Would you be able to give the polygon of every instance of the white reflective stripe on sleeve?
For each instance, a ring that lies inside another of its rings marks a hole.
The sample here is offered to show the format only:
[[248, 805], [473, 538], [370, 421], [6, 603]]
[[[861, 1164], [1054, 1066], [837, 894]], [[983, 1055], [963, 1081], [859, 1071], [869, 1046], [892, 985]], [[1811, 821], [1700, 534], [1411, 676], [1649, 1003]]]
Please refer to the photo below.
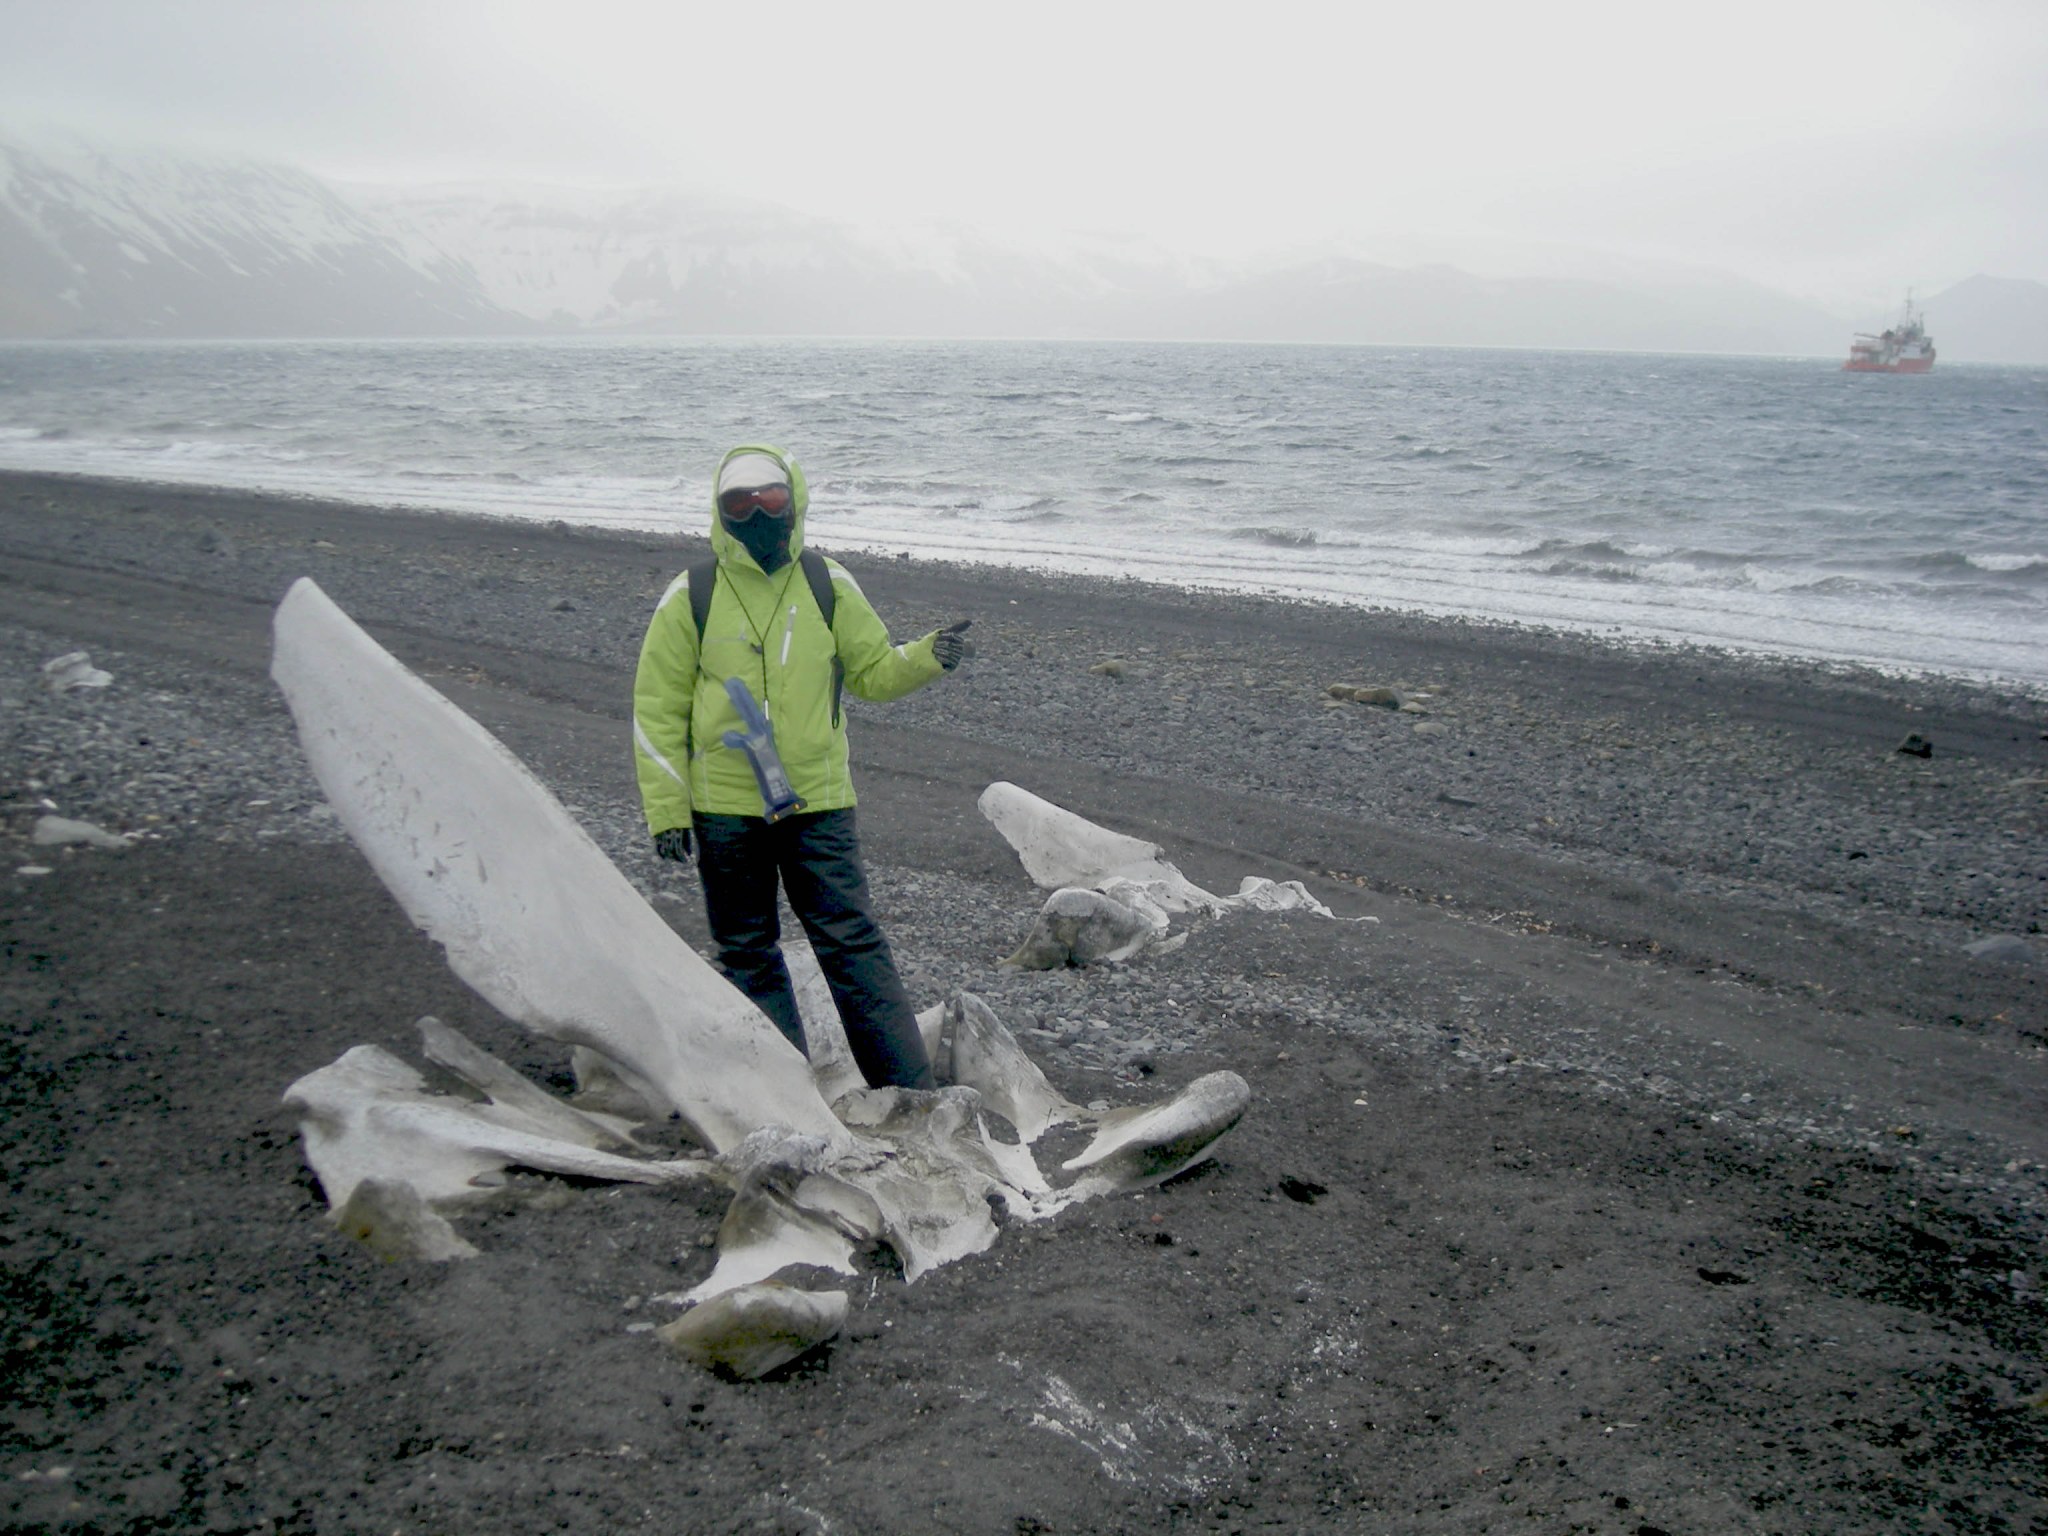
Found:
[[656, 749], [636, 716], [633, 723], [633, 734], [636, 747], [649, 760], [670, 776], [679, 785], [687, 789], [687, 782], [668, 759]]
[[828, 557], [826, 561], [829, 574], [835, 586], [842, 583], [864, 599], [864, 593], [853, 575], [835, 560]]

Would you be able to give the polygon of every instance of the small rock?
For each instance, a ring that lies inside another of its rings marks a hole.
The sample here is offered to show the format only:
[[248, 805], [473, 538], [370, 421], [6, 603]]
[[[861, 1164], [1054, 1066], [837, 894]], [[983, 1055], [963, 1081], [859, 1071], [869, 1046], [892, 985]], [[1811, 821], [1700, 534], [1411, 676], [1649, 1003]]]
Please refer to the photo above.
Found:
[[1932, 754], [1932, 745], [1930, 740], [1916, 731], [1908, 734], [1895, 750], [1898, 753], [1923, 758], [1930, 758]]
[[1431, 721], [1419, 721], [1413, 727], [1413, 733], [1419, 736], [1440, 736], [1447, 733], [1448, 727], [1439, 722]]
[[36, 821], [30, 840], [37, 846], [55, 846], [81, 844], [112, 850], [123, 850], [130, 846], [131, 840], [128, 836], [112, 834], [91, 823], [46, 814]]
[[88, 652], [78, 651], [59, 656], [44, 664], [43, 673], [47, 685], [54, 694], [86, 688], [104, 688], [112, 682], [111, 674], [91, 666]]
[[1118, 658], [1110, 658], [1095, 664], [1088, 669], [1091, 675], [1121, 679], [1127, 675], [1128, 669], [1127, 663]]
[[566, 613], [576, 611], [576, 604], [570, 598], [564, 597], [555, 600], [550, 606], [550, 610], [554, 612]]
[[1398, 710], [1405, 701], [1404, 697], [1397, 689], [1381, 685], [1345, 684], [1331, 684], [1326, 691], [1333, 697], [1374, 706]]
[[1975, 959], [2000, 963], [2028, 964], [2036, 958], [2034, 947], [2023, 937], [2008, 934], [1991, 936], [1964, 946], [1965, 952]]

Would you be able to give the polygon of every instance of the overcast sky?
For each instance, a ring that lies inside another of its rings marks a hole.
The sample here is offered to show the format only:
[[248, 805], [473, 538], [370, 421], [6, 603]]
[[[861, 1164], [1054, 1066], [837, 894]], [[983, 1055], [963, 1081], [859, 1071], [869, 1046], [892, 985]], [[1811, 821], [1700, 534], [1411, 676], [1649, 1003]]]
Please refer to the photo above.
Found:
[[940, 219], [1024, 230], [1145, 231], [1169, 246], [1228, 256], [1329, 246], [1396, 261], [1448, 259], [1480, 270], [1579, 263], [1578, 251], [1718, 267], [1830, 303], [1884, 301], [1912, 283], [1926, 293], [1979, 271], [2048, 281], [2048, 0], [1755, 0], [1420, 4], [1239, 3], [948, 5], [496, 0], [0, 0], [0, 112], [92, 131], [284, 159], [335, 178], [387, 181], [504, 178], [606, 186], [666, 184], [752, 193], [808, 211], [869, 221]]

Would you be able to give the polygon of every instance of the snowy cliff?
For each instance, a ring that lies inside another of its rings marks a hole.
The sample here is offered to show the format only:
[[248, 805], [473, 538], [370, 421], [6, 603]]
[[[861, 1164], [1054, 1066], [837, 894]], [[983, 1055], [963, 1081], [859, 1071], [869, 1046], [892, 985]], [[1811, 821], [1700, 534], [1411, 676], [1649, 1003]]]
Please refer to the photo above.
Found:
[[514, 319], [490, 300], [459, 262], [420, 262], [325, 183], [291, 167], [146, 150], [114, 152], [78, 139], [51, 135], [0, 141], [0, 336], [313, 336], [466, 333], [510, 328]]

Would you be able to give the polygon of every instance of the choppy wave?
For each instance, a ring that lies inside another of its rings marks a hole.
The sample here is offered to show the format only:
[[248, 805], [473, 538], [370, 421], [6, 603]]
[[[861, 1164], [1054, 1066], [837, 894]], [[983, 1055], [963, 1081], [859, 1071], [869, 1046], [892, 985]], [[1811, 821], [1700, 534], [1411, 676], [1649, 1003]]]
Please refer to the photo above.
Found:
[[703, 516], [702, 477], [727, 444], [772, 436], [791, 442], [812, 474], [812, 530], [826, 547], [886, 549], [1690, 639], [2018, 678], [2048, 687], [2048, 371], [1980, 368], [1930, 374], [1910, 390], [1865, 388], [1824, 363], [1416, 350], [1006, 346], [521, 344], [44, 345], [0, 348], [0, 465], [652, 529]]
[[2036, 572], [2048, 570], [2048, 554], [2032, 555], [2002, 554], [1972, 554], [1964, 557], [1967, 563], [1982, 570], [2000, 573]]
[[1309, 548], [1318, 544], [1318, 537], [1314, 530], [1276, 526], [1255, 526], [1231, 529], [1227, 535], [1230, 539], [1291, 548]]

